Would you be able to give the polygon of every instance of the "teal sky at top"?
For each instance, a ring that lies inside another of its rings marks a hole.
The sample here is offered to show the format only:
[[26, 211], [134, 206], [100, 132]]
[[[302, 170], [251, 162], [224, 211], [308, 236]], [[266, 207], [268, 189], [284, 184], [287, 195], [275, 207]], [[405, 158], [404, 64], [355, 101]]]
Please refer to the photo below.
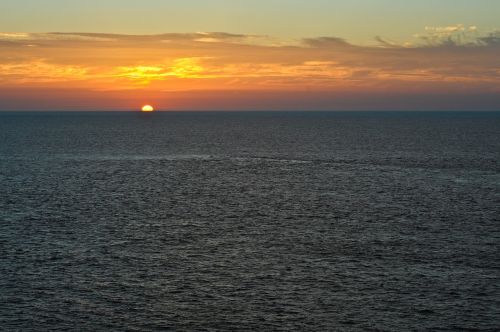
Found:
[[403, 39], [423, 31], [425, 26], [442, 26], [458, 24], [475, 25], [485, 30], [497, 29], [500, 24], [500, 0], [352, 0], [348, 1], [324, 0], [184, 0], [180, 1], [162, 0], [0, 0], [0, 31], [7, 32], [100, 32], [138, 34], [151, 34], [167, 32], [183, 32], [214, 31], [253, 34], [262, 34], [287, 38], [294, 38], [318, 36], [338, 36], [357, 42], [367, 41], [378, 35], [389, 38]]

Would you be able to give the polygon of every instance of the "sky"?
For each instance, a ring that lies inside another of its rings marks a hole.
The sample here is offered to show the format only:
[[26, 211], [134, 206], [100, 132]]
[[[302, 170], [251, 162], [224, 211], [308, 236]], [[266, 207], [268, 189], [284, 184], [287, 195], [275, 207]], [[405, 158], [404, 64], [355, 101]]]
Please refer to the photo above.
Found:
[[148, 102], [163, 110], [268, 110], [281, 109], [356, 110], [500, 110], [500, 0], [442, 0], [438, 1], [362, 0], [343, 1], [323, 0], [276, 0], [258, 1], [186, 0], [182, 1], [140, 0], [85, 0], [19, 0], [0, 3], [0, 110], [43, 110], [48, 109], [133, 110]]

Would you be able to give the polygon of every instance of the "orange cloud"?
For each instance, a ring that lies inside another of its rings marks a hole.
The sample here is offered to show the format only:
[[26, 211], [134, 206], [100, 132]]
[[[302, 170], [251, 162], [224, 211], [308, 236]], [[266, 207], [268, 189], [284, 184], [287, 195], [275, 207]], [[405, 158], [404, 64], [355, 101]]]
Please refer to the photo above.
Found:
[[107, 91], [123, 91], [124, 96], [131, 90], [141, 91], [157, 97], [170, 92], [221, 91], [212, 95], [224, 96], [226, 91], [264, 91], [278, 95], [287, 91], [310, 91], [322, 94], [355, 93], [369, 95], [389, 92], [398, 94], [433, 93], [456, 95], [465, 93], [482, 94], [495, 94], [500, 92], [500, 68], [498, 61], [500, 54], [500, 35], [495, 32], [480, 34], [477, 27], [459, 25], [447, 27], [426, 27], [426, 36], [417, 36], [417, 41], [400, 44], [377, 37], [377, 44], [370, 46], [354, 45], [342, 39], [331, 37], [311, 38], [298, 41], [281, 41], [271, 37], [222, 33], [167, 34], [147, 36], [104, 34], [60, 34], [0, 33], [0, 88], [33, 89], [52, 89], [56, 95], [58, 90]]
[[84, 67], [76, 65], [68, 65], [52, 64], [47, 62], [43, 59], [35, 59], [35, 60], [24, 62], [0, 63], [0, 85], [2, 81], [8, 84], [37, 83], [60, 82], [87, 79], [88, 69]]

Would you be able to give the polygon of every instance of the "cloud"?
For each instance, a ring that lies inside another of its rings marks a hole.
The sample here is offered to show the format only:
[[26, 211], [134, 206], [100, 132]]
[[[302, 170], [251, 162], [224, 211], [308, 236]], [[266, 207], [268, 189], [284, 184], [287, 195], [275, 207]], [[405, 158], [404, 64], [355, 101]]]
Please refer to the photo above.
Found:
[[26, 40], [30, 39], [31, 34], [25, 33], [1, 33], [0, 31], [0, 40]]
[[500, 46], [500, 32], [498, 31], [490, 33], [486, 36], [478, 38], [479, 42], [483, 45], [490, 47], [499, 48]]
[[380, 46], [394, 48], [402, 47], [402, 46], [395, 42], [392, 42], [385, 39], [379, 36], [376, 36], [374, 39], [378, 42]]
[[481, 47], [493, 47], [498, 46], [499, 32], [497, 31], [482, 32], [480, 28], [474, 25], [466, 26], [462, 24], [457, 24], [457, 25], [438, 27], [425, 27], [425, 33], [415, 34], [415, 38], [422, 43], [413, 43], [418, 47], [432, 47], [436, 48], [451, 47], [466, 47], [470, 48]]
[[136, 66], [132, 67], [126, 66], [116, 68], [114, 73], [109, 74], [109, 76], [119, 78], [125, 78], [135, 82], [138, 84], [150, 84], [152, 81], [165, 80], [171, 77], [181, 78], [185, 79], [192, 78], [207, 78], [211, 77], [202, 73], [206, 70], [201, 66], [200, 61], [204, 58], [181, 58], [173, 60], [170, 65], [164, 64], [159, 64], [147, 66]]
[[142, 44], [140, 45], [149, 44], [154, 45], [158, 43], [184, 43], [182, 42], [218, 43], [264, 45], [270, 46], [278, 43], [278, 40], [264, 35], [254, 35], [234, 34], [222, 32], [207, 32], [185, 33], [169, 33], [153, 35], [131, 35], [103, 33], [69, 33], [54, 32], [50, 33], [0, 33], [0, 42], [9, 42], [22, 44], [28, 42], [38, 42], [47, 45], [55, 46], [59, 44], [65, 44], [78, 42], [82, 43], [95, 42], [109, 43], [117, 45], [121, 45], [134, 43], [135, 45]]
[[88, 68], [75, 65], [64, 65], [52, 64], [43, 59], [37, 59], [28, 62], [0, 63], [0, 82], [4, 81], [5, 82], [18, 84], [27, 83], [43, 83], [81, 80], [87, 78]]
[[97, 33], [0, 33], [0, 88], [11, 84], [42, 87], [46, 84], [85, 87], [92, 90], [146, 89], [160, 91], [199, 90], [249, 90], [253, 89], [290, 90], [306, 89], [335, 91], [344, 90], [365, 92], [384, 91], [457, 92], [467, 90], [479, 93], [495, 93], [500, 91], [499, 65], [500, 37], [498, 32], [482, 33], [477, 26], [456, 25], [443, 27], [429, 27], [411, 43], [400, 43], [375, 36], [376, 45], [356, 45], [337, 37], [308, 38], [298, 41], [281, 40], [267, 36], [233, 34], [220, 32], [170, 33], [155, 35], [128, 35]]
[[436, 34], [443, 34], [448, 35], [453, 33], [466, 31], [466, 29], [463, 24], [458, 24], [456, 25], [441, 27], [435, 27], [427, 26], [426, 25], [425, 30]]
[[303, 39], [303, 43], [307, 46], [319, 48], [344, 47], [348, 47], [353, 46], [350, 44], [345, 40], [341, 38], [333, 37], [320, 37], [318, 38], [309, 38]]

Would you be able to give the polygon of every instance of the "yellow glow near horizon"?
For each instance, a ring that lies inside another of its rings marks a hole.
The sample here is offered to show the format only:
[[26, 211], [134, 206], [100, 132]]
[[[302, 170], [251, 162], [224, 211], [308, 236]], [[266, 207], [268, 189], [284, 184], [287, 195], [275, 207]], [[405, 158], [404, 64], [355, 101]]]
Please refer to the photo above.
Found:
[[153, 112], [154, 110], [154, 108], [150, 105], [144, 105], [142, 108], [142, 112]]

